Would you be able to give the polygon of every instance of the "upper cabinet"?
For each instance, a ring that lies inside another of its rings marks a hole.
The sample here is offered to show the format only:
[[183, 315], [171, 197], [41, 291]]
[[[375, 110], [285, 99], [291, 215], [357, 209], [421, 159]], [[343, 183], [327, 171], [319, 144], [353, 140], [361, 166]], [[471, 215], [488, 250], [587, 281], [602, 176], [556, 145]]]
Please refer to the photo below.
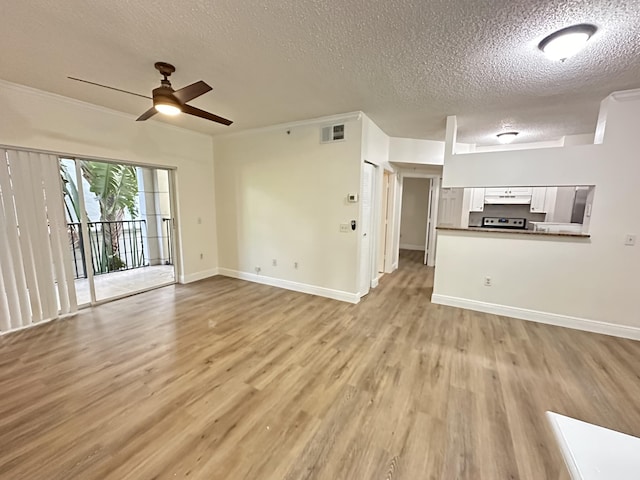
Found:
[[532, 195], [532, 187], [501, 187], [497, 188], [493, 188], [485, 188], [485, 198], [484, 203], [489, 204], [530, 204]]
[[471, 195], [470, 212], [480, 212], [484, 211], [485, 195], [485, 190], [487, 189], [481, 188], [471, 188]]
[[530, 208], [530, 212], [535, 213], [546, 213], [545, 208], [545, 203], [547, 188], [545, 187], [532, 187], [532, 192]]
[[557, 187], [533, 187], [530, 208], [530, 213], [543, 213], [551, 215], [554, 213], [557, 194]]

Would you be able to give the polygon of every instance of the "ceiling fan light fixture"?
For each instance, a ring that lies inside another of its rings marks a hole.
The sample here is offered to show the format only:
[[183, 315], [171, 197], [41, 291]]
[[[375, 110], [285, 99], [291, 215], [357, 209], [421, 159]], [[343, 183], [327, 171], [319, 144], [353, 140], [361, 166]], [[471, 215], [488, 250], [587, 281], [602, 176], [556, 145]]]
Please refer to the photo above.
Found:
[[519, 133], [519, 132], [512, 131], [510, 132], [505, 132], [498, 134], [497, 135], [497, 136], [499, 143], [504, 144], [508, 144], [513, 142], [516, 138]]
[[597, 27], [591, 24], [578, 24], [561, 29], [547, 36], [539, 43], [538, 47], [549, 59], [563, 61], [576, 54], [584, 48], [589, 40], [597, 30]]
[[175, 105], [170, 103], [166, 103], [162, 102], [163, 103], [155, 103], [154, 107], [159, 113], [170, 116], [175, 116], [181, 113], [181, 108]]

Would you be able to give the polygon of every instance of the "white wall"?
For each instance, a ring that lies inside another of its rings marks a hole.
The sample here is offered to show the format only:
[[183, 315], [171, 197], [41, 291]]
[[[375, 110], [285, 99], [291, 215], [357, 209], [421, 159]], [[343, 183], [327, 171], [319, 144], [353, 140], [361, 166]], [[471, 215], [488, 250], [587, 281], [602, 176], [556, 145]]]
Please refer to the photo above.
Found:
[[[596, 185], [590, 228], [591, 239], [562, 239], [503, 234], [482, 234], [467, 232], [439, 232], [434, 294], [434, 301], [543, 321], [640, 338], [639, 332], [625, 327], [640, 328], [637, 300], [640, 294], [640, 246], [631, 247], [623, 245], [625, 233], [640, 233], [640, 216], [634, 213], [640, 176], [640, 95], [625, 95], [625, 101], [609, 97], [603, 104], [607, 113], [603, 144], [504, 152], [480, 153], [448, 156], [445, 160], [443, 184], [450, 187], [574, 185]], [[492, 276], [493, 287], [483, 287], [483, 277]]]
[[430, 180], [426, 178], [403, 178], [403, 184], [400, 239], [400, 248], [404, 249], [421, 250], [425, 250], [426, 233]]
[[0, 144], [66, 153], [77, 156], [85, 156], [177, 168], [177, 184], [180, 222], [178, 226], [182, 247], [182, 271], [178, 272], [182, 281], [190, 281], [214, 274], [217, 264], [216, 224], [213, 188], [214, 181], [212, 137], [153, 121], [135, 122], [135, 117], [63, 97], [6, 82], [0, 80]]
[[419, 164], [442, 165], [444, 160], [444, 142], [427, 140], [391, 137], [389, 144], [389, 160], [393, 162], [414, 163]]
[[[300, 124], [220, 136], [214, 139], [218, 220], [219, 258], [222, 273], [356, 302], [359, 245], [357, 232], [340, 233], [339, 224], [359, 219], [359, 204], [347, 202], [347, 194], [360, 192], [360, 172], [362, 161], [362, 121], [354, 117], [345, 123], [345, 141], [320, 144], [320, 129], [323, 123]], [[256, 265], [262, 269], [257, 279], [255, 270]], [[272, 259], [277, 259], [277, 267], [272, 266]]]
[[[372, 263], [372, 287], [377, 286], [377, 281], [381, 275], [378, 271], [377, 265], [376, 254], [379, 250], [379, 246], [383, 241], [382, 236], [384, 233], [380, 220], [383, 208], [382, 201], [383, 196], [382, 194], [384, 170], [394, 173], [396, 168], [389, 163], [390, 137], [383, 132], [370, 118], [362, 113], [362, 161], [370, 163], [376, 166], [373, 216], [374, 220], [373, 225], [373, 231], [374, 235], [371, 243], [371, 247], [374, 254], [374, 259]], [[387, 232], [388, 248], [387, 249], [388, 255], [392, 255], [393, 226], [395, 222], [393, 207], [390, 212], [389, 223], [391, 227]], [[391, 271], [391, 260], [388, 267], [384, 271]]]

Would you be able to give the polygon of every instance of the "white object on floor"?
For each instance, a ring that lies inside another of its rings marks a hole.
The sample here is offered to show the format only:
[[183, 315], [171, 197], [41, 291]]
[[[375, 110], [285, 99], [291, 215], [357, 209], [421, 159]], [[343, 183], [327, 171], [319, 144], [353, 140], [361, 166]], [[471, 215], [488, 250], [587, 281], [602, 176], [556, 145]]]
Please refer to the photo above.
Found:
[[551, 412], [545, 412], [552, 427], [568, 469], [573, 480], [640, 480], [640, 438], [632, 436]]

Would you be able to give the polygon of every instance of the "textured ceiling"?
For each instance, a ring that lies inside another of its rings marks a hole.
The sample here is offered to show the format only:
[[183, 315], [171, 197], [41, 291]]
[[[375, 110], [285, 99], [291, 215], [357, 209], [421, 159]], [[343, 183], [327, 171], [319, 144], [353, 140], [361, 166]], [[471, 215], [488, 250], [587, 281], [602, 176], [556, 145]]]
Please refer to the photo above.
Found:
[[[443, 140], [446, 115], [458, 114], [459, 141], [482, 144], [495, 143], [495, 133], [506, 127], [522, 131], [517, 141], [526, 142], [594, 131], [599, 101], [612, 91], [640, 87], [640, 2], [636, 0], [503, 0], [307, 0], [281, 0], [270, 2], [227, 0], [129, 0], [34, 0], [3, 2], [0, 41], [3, 47], [0, 78], [137, 115], [150, 107], [147, 100], [67, 80], [70, 75], [145, 94], [158, 85], [159, 77], [152, 64], [161, 59], [178, 67], [172, 79], [175, 89], [203, 78], [215, 89], [192, 104], [236, 121], [228, 128], [184, 115], [170, 123], [213, 134], [352, 111], [364, 110], [388, 135]], [[557, 28], [586, 21], [600, 27], [585, 51], [563, 63], [550, 62], [537, 50], [537, 42]]]

